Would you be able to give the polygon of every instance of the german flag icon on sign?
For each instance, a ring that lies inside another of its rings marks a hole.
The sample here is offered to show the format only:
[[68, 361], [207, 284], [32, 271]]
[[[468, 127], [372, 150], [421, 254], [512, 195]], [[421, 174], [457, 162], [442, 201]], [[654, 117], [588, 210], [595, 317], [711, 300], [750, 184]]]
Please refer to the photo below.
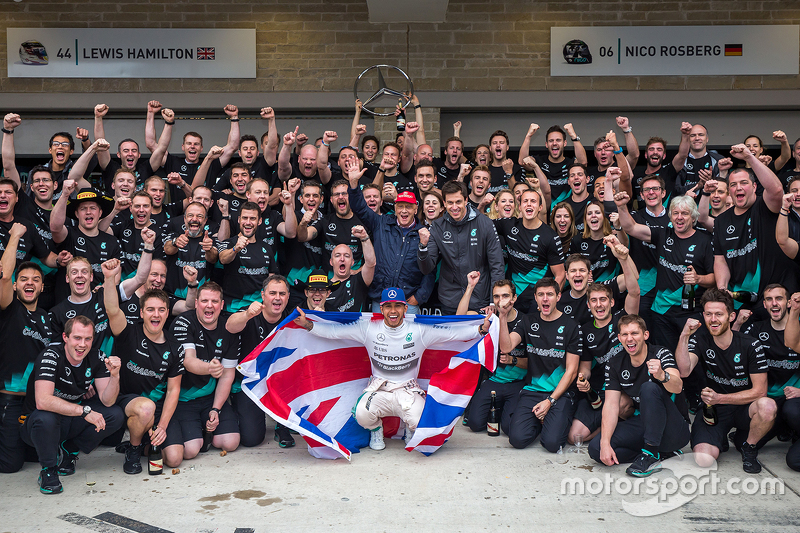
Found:
[[743, 49], [742, 44], [725, 44], [725, 56], [743, 56]]

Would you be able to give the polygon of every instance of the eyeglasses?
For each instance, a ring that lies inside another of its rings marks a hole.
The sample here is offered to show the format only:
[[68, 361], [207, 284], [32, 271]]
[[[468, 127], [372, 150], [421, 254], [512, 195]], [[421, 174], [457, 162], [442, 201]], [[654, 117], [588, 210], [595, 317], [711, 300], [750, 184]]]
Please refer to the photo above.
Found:
[[57, 141], [53, 141], [51, 144], [52, 147], [57, 148], [62, 147], [67, 148], [70, 146], [70, 142], [66, 141], [62, 142]]
[[348, 196], [348, 192], [340, 192], [338, 193], [333, 193], [332, 192], [331, 197], [346, 197]]
[[641, 189], [643, 193], [652, 192], [657, 192], [661, 190], [661, 188], [660, 186], [657, 186], [653, 187], [649, 187], [643, 188]]
[[34, 184], [51, 183], [52, 183], [53, 180], [48, 178], [43, 178], [45, 179], [35, 179], [30, 183]]
[[312, 294], [323, 293], [328, 291], [330, 289], [324, 288], [307, 288], [308, 292]]

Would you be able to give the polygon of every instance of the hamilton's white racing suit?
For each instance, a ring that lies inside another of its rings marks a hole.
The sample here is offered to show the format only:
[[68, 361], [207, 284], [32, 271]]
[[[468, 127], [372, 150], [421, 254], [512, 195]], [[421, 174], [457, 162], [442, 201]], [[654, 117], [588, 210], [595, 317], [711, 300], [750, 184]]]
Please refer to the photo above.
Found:
[[475, 325], [425, 325], [410, 321], [406, 318], [398, 328], [390, 328], [382, 321], [362, 321], [341, 325], [315, 323], [311, 333], [320, 337], [352, 340], [364, 344], [369, 354], [372, 371], [370, 382], [356, 405], [355, 416], [358, 423], [364, 428], [373, 430], [381, 426], [381, 417], [399, 416], [411, 432], [415, 431], [424, 407], [425, 393], [419, 386], [416, 380], [419, 371], [421, 356], [426, 348], [437, 343], [453, 340], [467, 341], [477, 339], [479, 334]]

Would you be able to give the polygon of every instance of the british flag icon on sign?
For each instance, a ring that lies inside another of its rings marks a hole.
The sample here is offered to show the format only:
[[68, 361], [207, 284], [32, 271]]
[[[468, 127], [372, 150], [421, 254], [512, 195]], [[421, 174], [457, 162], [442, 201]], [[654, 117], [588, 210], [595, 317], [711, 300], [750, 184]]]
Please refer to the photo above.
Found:
[[197, 47], [197, 56], [198, 60], [215, 60], [215, 47]]

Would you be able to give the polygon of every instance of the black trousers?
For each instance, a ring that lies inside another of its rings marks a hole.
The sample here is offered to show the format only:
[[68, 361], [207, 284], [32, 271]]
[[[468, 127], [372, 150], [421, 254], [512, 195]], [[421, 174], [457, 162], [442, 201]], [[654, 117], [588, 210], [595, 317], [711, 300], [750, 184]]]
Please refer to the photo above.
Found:
[[19, 418], [23, 411], [24, 396], [18, 396], [3, 394], [0, 398], [0, 473], [13, 473], [19, 471], [24, 464], [26, 453], [26, 446], [20, 436], [20, 425]]
[[509, 443], [514, 447], [520, 449], [527, 447], [541, 434], [541, 445], [553, 454], [566, 443], [568, 433], [576, 407], [576, 403], [573, 392], [569, 391], [559, 398], [549, 410], [542, 422], [531, 412], [534, 406], [547, 398], [551, 393], [527, 391], [523, 389], [520, 393], [517, 405], [512, 415], [509, 428]]
[[34, 410], [27, 418], [20, 431], [23, 441], [36, 448], [42, 468], [57, 466], [59, 444], [66, 440], [70, 440], [84, 453], [88, 454], [98, 446], [102, 440], [119, 429], [125, 423], [125, 414], [119, 406], [106, 407], [96, 396], [82, 404], [91, 406], [92, 410], [98, 412], [104, 416], [106, 426], [104, 430], [97, 432], [95, 426], [80, 416], [75, 417], [62, 415], [48, 411]]
[[[779, 415], [783, 420], [783, 422], [797, 434], [800, 434], [800, 398], [794, 398], [786, 400], [780, 410]], [[800, 471], [800, 439], [791, 445], [787, 453], [786, 459], [787, 465], [793, 470]]]
[[266, 414], [258, 405], [248, 397], [244, 391], [241, 391], [231, 395], [231, 401], [239, 421], [240, 444], [245, 447], [252, 447], [260, 445], [264, 440], [266, 436]]
[[492, 390], [496, 392], [496, 406], [499, 411], [501, 429], [508, 436], [509, 428], [512, 415], [516, 407], [524, 382], [520, 381], [509, 383], [501, 383], [486, 379], [481, 386], [472, 397], [468, 414], [468, 425], [473, 432], [485, 431], [490, 410]]
[[[647, 382], [642, 385], [640, 392], [640, 415], [618, 422], [611, 440], [611, 445], [620, 463], [632, 463], [640, 453], [645, 444], [656, 447], [659, 452], [671, 452], [681, 449], [689, 442], [690, 436], [689, 426], [668, 393], [660, 386], [653, 382]], [[600, 463], [600, 438], [594, 438], [589, 444], [589, 456]]]

